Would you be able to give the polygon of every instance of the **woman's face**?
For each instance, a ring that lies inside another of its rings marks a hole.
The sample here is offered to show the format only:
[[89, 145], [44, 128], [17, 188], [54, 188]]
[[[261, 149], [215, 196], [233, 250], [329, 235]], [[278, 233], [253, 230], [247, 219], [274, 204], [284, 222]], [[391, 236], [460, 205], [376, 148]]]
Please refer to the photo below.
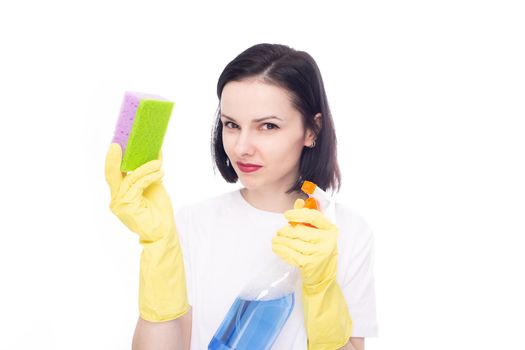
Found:
[[[286, 190], [294, 183], [299, 175], [299, 164], [300, 156], [304, 146], [310, 146], [314, 138], [314, 134], [310, 130], [305, 131], [301, 114], [292, 105], [290, 97], [285, 89], [253, 79], [249, 79], [241, 82], [231, 81], [224, 86], [220, 100], [223, 145], [230, 162], [243, 185], [248, 189], [272, 188]], [[259, 165], [261, 167], [251, 172], [247, 169], [241, 167], [239, 163]]]

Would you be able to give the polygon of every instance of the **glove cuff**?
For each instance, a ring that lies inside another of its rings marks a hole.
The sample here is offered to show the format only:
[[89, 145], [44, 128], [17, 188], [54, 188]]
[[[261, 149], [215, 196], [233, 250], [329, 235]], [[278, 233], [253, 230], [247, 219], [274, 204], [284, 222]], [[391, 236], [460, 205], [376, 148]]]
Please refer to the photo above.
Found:
[[303, 305], [305, 321], [305, 327], [307, 331], [308, 339], [308, 350], [319, 350], [338, 349], [347, 344], [352, 333], [352, 322], [346, 301], [340, 287], [334, 279], [325, 288], [314, 293], [305, 290], [303, 285]]
[[174, 226], [169, 234], [154, 242], [142, 244], [144, 248], [141, 255], [140, 267], [139, 290], [139, 309], [141, 318], [151, 322], [161, 322], [175, 319], [183, 315], [190, 309], [187, 296], [185, 273], [182, 252]]

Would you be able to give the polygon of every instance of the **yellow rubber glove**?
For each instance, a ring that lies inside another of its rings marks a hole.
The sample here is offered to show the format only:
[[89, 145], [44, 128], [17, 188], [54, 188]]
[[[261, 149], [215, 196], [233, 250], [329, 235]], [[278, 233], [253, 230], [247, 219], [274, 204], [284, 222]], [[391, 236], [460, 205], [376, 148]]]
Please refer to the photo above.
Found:
[[153, 160], [144, 164], [128, 174], [120, 172], [120, 167], [122, 155], [122, 150], [119, 144], [112, 142], [106, 155], [105, 174], [111, 193], [110, 209], [130, 230], [138, 234], [140, 243], [143, 247], [140, 263], [139, 306], [140, 316], [147, 321], [160, 322], [175, 319], [186, 313], [189, 309], [183, 260], [181, 249], [174, 221], [173, 210], [170, 199], [162, 183], [163, 170], [161, 170], [162, 162], [162, 153], [158, 160]]
[[341, 348], [348, 342], [352, 332], [352, 322], [344, 296], [336, 280], [337, 262], [337, 238], [339, 230], [322, 212], [304, 207], [304, 200], [298, 198], [294, 205], [294, 209], [286, 211], [284, 214], [288, 222], [305, 223], [315, 226], [315, 228], [302, 225], [288, 225], [279, 230], [272, 240], [272, 250], [284, 260], [300, 269], [302, 281], [303, 303], [306, 330], [308, 337], [308, 350], [332, 350]]

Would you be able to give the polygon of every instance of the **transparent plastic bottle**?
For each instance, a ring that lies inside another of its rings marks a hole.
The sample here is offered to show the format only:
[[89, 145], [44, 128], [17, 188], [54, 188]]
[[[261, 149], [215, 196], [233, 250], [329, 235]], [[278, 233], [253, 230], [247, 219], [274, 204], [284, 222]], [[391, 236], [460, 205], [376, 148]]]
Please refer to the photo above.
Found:
[[[264, 269], [262, 273], [254, 277], [243, 289], [233, 303], [208, 346], [208, 350], [266, 350], [270, 349], [290, 315], [295, 303], [294, 293], [300, 280], [300, 274], [298, 269], [275, 256], [272, 262]], [[305, 202], [305, 207], [321, 210], [335, 225], [335, 200], [312, 182], [304, 181], [301, 189], [310, 196]], [[293, 225], [304, 223], [289, 223]], [[304, 225], [313, 226], [305, 223]]]

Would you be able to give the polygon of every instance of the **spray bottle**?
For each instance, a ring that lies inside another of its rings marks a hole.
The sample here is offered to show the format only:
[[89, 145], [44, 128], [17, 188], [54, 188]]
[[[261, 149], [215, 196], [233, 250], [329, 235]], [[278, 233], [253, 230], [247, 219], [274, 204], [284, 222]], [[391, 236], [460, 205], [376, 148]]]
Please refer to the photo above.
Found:
[[[300, 273], [298, 269], [276, 257], [262, 273], [249, 282], [243, 289], [235, 300], [208, 346], [208, 350], [266, 350], [270, 349], [290, 315], [295, 303], [294, 293], [300, 278]], [[310, 196], [305, 202], [305, 207], [320, 210], [335, 224], [335, 200], [312, 182], [304, 181], [301, 190]], [[315, 227], [307, 223], [300, 223], [290, 222], [291, 226], [299, 224]]]

